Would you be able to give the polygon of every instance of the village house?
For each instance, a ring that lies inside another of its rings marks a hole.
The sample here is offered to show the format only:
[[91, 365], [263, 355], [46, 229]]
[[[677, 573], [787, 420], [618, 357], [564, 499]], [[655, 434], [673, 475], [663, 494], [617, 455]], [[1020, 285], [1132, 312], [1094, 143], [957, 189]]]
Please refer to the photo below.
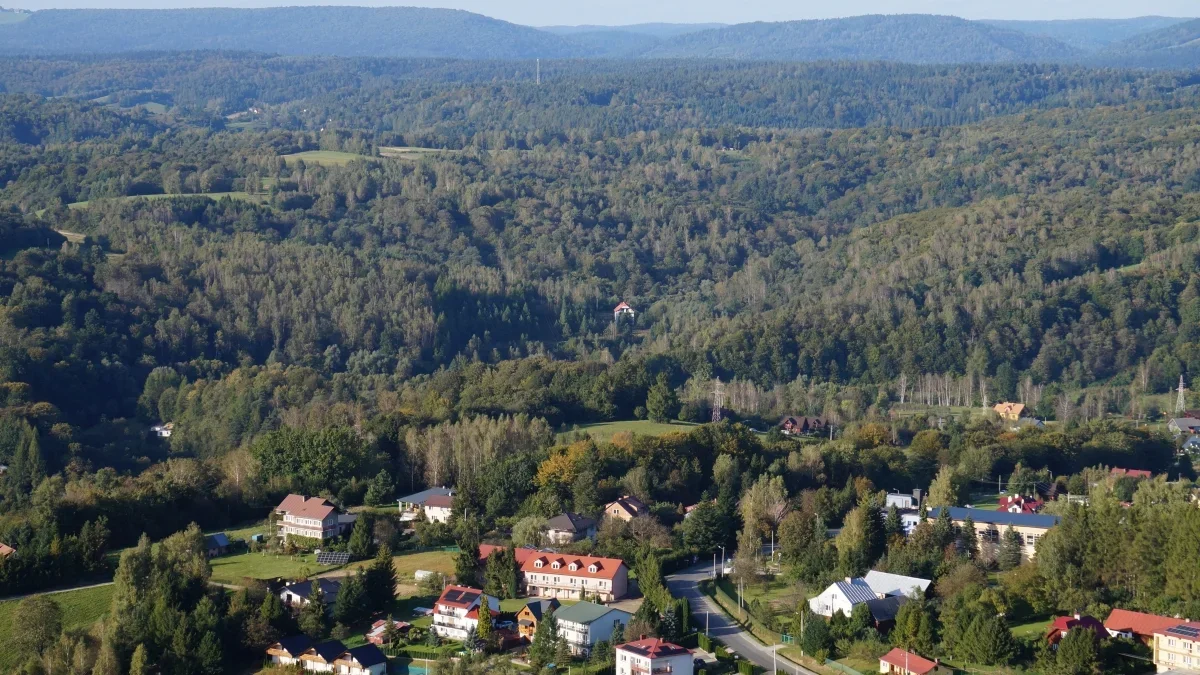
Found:
[[1190, 672], [1200, 672], [1200, 622], [1177, 622], [1173, 627], [1155, 630], [1152, 645], [1152, 658], [1158, 673], [1180, 670]]
[[1111, 637], [1120, 637], [1137, 640], [1148, 646], [1152, 645], [1155, 631], [1164, 631], [1179, 624], [1181, 619], [1121, 609], [1113, 609], [1104, 622], [1104, 626]]
[[1110, 477], [1117, 478], [1126, 477], [1126, 476], [1138, 479], [1148, 479], [1152, 478], [1152, 472], [1147, 470], [1135, 470], [1113, 467], [1110, 472]]
[[1009, 422], [1017, 422], [1024, 416], [1026, 407], [1023, 403], [1003, 402], [993, 405], [993, 410], [999, 415], [1002, 420]]
[[461, 641], [466, 639], [469, 633], [478, 626], [479, 614], [485, 597], [487, 602], [487, 610], [494, 616], [499, 616], [499, 603], [497, 599], [486, 595], [479, 589], [452, 585], [446, 587], [434, 606], [432, 629], [439, 637]]
[[1200, 431], [1200, 419], [1193, 417], [1183, 417], [1179, 418], [1174, 418], [1168, 421], [1167, 427], [1176, 437], [1186, 434], [1194, 434]]
[[601, 641], [610, 641], [616, 624], [627, 625], [632, 616], [629, 612], [589, 602], [580, 602], [572, 606], [561, 608], [555, 612], [558, 628], [557, 636], [566, 642], [573, 656], [588, 656], [595, 644]]
[[556, 599], [535, 599], [528, 601], [516, 615], [517, 630], [520, 636], [531, 642], [536, 631], [538, 623], [548, 614], [558, 609], [561, 605]]
[[[434, 487], [402, 498], [397, 500], [402, 521], [409, 521], [416, 520], [420, 512], [424, 511], [427, 519], [433, 522], [436, 517], [440, 519], [435, 522], [447, 522], [449, 518], [449, 508], [452, 504], [452, 499], [455, 493], [453, 489], [444, 487]], [[445, 520], [440, 520], [444, 514]], [[429, 504], [432, 498], [434, 503]]]
[[916, 489], [912, 494], [902, 493], [890, 493], [886, 494], [884, 507], [883, 509], [885, 513], [893, 506], [902, 511], [914, 511], [919, 508], [921, 491]]
[[423, 511], [428, 522], [448, 523], [451, 517], [454, 497], [450, 496], [433, 495], [427, 499]]
[[926, 675], [940, 671], [938, 662], [929, 660], [900, 648], [894, 648], [886, 654], [880, 657], [880, 664], [879, 673], [884, 674], [911, 675]]
[[615, 650], [615, 675], [693, 675], [693, 661], [692, 652], [685, 648], [658, 638], [644, 638], [617, 646]]
[[1028, 497], [1017, 495], [1007, 495], [999, 497], [997, 510], [1012, 513], [1021, 513], [1034, 514], [1038, 513], [1043, 509], [1045, 504], [1044, 500], [1032, 497]]
[[[870, 570], [865, 577], [853, 578], [848, 577], [843, 581], [833, 583], [819, 595], [809, 600], [810, 609], [817, 615], [828, 618], [840, 611], [846, 616], [850, 616], [855, 605], [896, 597], [912, 598], [924, 596], [931, 582], [930, 580], [886, 573]], [[881, 616], [875, 618], [883, 622], [894, 620], [895, 614], [901, 603], [874, 603]]]
[[796, 435], [815, 435], [824, 433], [827, 428], [827, 423], [824, 419], [817, 417], [787, 416], [782, 419], [779, 426], [782, 433], [789, 436]]
[[1094, 633], [1096, 639], [1100, 640], [1109, 637], [1109, 633], [1102, 622], [1091, 616], [1077, 613], [1072, 616], [1066, 616], [1056, 617], [1048, 629], [1045, 638], [1048, 644], [1055, 645], [1071, 630], [1077, 628]]
[[[364, 636], [368, 643], [380, 646], [387, 644], [387, 635], [388, 619], [382, 619], [374, 622], [369, 630]], [[409, 623], [397, 620], [392, 620], [392, 624], [397, 632], [401, 635], [405, 635], [410, 631], [411, 627]]]
[[152, 434], [153, 432], [157, 438], [169, 438], [173, 435], [174, 425], [173, 421], [159, 425], [153, 425], [151, 428]]
[[318, 583], [322, 596], [322, 601], [326, 608], [331, 610], [340, 590], [341, 583], [338, 579], [321, 578], [314, 580], [304, 580], [285, 586], [280, 593], [280, 598], [285, 607], [296, 608], [303, 607], [309, 603], [314, 581]]
[[595, 520], [574, 513], [566, 512], [547, 521], [546, 538], [548, 542], [558, 545], [566, 545], [584, 539], [596, 539], [596, 524]]
[[619, 519], [627, 522], [638, 516], [649, 514], [649, 507], [636, 497], [630, 496], [622, 496], [622, 497], [608, 504], [604, 508], [604, 512], [605, 516]]
[[216, 533], [205, 537], [206, 556], [211, 558], [223, 555], [228, 551], [230, 544], [226, 533]]
[[348, 649], [338, 639], [315, 644], [307, 636], [298, 635], [284, 638], [268, 647], [266, 651], [268, 659], [273, 665], [299, 667], [304, 670], [312, 672], [335, 673], [339, 675], [384, 675], [387, 671], [387, 658], [375, 645], [370, 644]]
[[[1016, 513], [969, 508], [949, 507], [950, 518], [955, 526], [962, 527], [968, 517], [972, 520], [977, 533], [981, 555], [992, 557], [998, 553], [1004, 534], [1008, 527], [1012, 527], [1022, 538], [1022, 555], [1027, 559], [1033, 559], [1036, 554], [1036, 545], [1048, 530], [1060, 522], [1060, 517], [1052, 515]], [[939, 518], [941, 507], [930, 510], [929, 519], [934, 520]]]
[[0, 543], [0, 559], [8, 557], [16, 553], [15, 549], [3, 543]]
[[623, 318], [633, 319], [636, 315], [636, 311], [629, 305], [626, 302], [622, 301], [613, 310], [614, 321], [618, 321]]
[[285, 540], [292, 537], [302, 537], [319, 540], [331, 539], [340, 536], [346, 527], [353, 523], [353, 517], [341, 518], [336, 507], [325, 499], [315, 497], [309, 498], [295, 494], [290, 494], [274, 509], [278, 517], [278, 536]]

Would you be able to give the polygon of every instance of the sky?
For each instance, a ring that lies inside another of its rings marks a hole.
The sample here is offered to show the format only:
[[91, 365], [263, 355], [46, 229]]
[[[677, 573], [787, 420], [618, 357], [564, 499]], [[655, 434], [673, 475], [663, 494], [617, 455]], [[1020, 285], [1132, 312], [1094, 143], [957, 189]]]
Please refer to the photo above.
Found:
[[731, 23], [826, 18], [877, 13], [922, 13], [949, 14], [971, 19], [1030, 19], [1125, 18], [1148, 15], [1200, 17], [1200, 0], [836, 0], [674, 0], [418, 0], [410, 3], [380, 0], [0, 0], [1, 5], [30, 9], [89, 7], [155, 8], [212, 6], [231, 7], [255, 7], [304, 4], [383, 5], [407, 4], [462, 9], [517, 23], [536, 26], [587, 24], [612, 25], [652, 22], [690, 23], [710, 22]]

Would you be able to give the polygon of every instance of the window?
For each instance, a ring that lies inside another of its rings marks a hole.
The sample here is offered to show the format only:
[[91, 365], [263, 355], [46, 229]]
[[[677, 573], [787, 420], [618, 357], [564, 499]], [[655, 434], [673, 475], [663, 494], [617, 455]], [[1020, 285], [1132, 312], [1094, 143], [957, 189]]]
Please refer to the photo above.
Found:
[[539, 568], [543, 567], [543, 561], [539, 560], [535, 562], [535, 568]]
[[591, 564], [593, 565], [589, 566], [588, 571], [591, 573], [595, 573], [597, 572], [597, 568], [595, 564]]
[[554, 569], [559, 569], [561, 566], [560, 562], [555, 561], [557, 562], [552, 563], [551, 567]]

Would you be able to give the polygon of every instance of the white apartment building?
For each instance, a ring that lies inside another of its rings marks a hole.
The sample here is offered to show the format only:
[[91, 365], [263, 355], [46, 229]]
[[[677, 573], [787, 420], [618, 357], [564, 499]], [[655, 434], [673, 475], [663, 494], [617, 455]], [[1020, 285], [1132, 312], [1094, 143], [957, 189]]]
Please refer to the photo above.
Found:
[[1180, 622], [1180, 624], [1169, 628], [1154, 631], [1152, 646], [1154, 663], [1158, 673], [1176, 672], [1191, 672], [1200, 673], [1200, 622]]
[[451, 585], [446, 587], [434, 606], [432, 630], [443, 638], [462, 641], [467, 638], [471, 630], [478, 627], [479, 613], [484, 597], [487, 599], [489, 611], [495, 616], [499, 614], [498, 599], [484, 595], [482, 591], [474, 588]]

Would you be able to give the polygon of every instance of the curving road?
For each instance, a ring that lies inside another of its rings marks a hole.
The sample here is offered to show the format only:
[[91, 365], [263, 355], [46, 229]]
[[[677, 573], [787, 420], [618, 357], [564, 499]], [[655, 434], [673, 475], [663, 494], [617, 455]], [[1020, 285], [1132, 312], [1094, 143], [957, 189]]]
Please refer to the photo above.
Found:
[[701, 592], [699, 582], [711, 576], [712, 564], [703, 563], [666, 577], [666, 584], [674, 597], [687, 598], [692, 608], [693, 624], [703, 630], [706, 611], [708, 615], [708, 629], [709, 635], [720, 640], [728, 648], [762, 668], [768, 673], [772, 672], [773, 663], [777, 663], [781, 672], [808, 675], [819, 675], [814, 672], [785, 659], [781, 655], [777, 662], [773, 661], [772, 648], [765, 646], [726, 615], [720, 607]]

